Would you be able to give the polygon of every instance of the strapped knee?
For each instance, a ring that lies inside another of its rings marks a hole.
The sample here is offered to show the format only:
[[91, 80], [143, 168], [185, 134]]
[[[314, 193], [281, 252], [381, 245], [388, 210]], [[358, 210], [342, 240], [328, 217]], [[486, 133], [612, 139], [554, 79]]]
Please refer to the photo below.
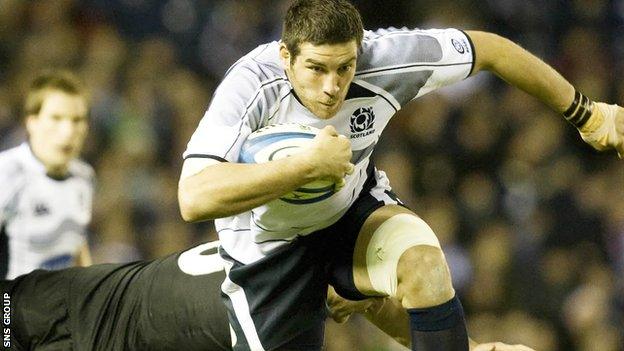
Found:
[[397, 292], [397, 268], [400, 257], [407, 250], [412, 247], [420, 245], [426, 245], [440, 248], [439, 242], [436, 236], [430, 227], [420, 218], [414, 215], [406, 214], [399, 214], [390, 218], [381, 224], [373, 234], [367, 248], [366, 257], [366, 262], [368, 274], [373, 288], [377, 291], [395, 297]]

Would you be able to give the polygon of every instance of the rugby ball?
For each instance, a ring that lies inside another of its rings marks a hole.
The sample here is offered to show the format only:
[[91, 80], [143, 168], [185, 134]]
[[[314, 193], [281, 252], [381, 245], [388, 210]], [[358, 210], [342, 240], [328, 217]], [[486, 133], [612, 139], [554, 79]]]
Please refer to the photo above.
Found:
[[[319, 130], [314, 127], [298, 124], [291, 123], [272, 125], [260, 129], [250, 134], [243, 144], [241, 150], [239, 157], [239, 162], [246, 163], [263, 163], [288, 157], [301, 151], [303, 147], [307, 146], [316, 135]], [[335, 185], [332, 181], [324, 180], [316, 180], [280, 197], [280, 200], [293, 204], [306, 204], [318, 202], [328, 198], [335, 193]]]

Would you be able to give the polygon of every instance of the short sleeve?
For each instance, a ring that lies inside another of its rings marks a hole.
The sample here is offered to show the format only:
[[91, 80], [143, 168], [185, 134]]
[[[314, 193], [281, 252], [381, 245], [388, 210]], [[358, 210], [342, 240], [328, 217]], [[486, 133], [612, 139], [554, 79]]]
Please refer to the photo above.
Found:
[[446, 29], [412, 30], [391, 28], [366, 33], [362, 48], [362, 52], [355, 78], [382, 89], [392, 95], [400, 105], [404, 104], [435, 89], [463, 80], [470, 75], [474, 64], [474, 51], [469, 37], [462, 31], [455, 29]]
[[243, 64], [233, 68], [216, 89], [209, 107], [200, 122], [191, 138], [183, 155], [184, 159], [193, 158], [211, 158], [223, 161], [236, 162], [240, 148], [242, 143], [251, 132], [252, 126], [256, 125], [264, 110], [264, 100], [261, 94], [261, 86], [266, 83], [261, 81], [253, 69]]
[[2, 184], [2, 188], [0, 191], [0, 226], [2, 226], [15, 210], [15, 205], [17, 196], [20, 192], [24, 185], [24, 173], [20, 164], [6, 159], [0, 159], [0, 184]]

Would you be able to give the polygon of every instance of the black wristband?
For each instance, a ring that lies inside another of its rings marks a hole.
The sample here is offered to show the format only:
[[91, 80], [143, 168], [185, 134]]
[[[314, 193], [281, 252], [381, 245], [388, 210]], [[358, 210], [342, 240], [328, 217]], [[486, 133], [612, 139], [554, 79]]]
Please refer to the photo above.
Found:
[[582, 128], [592, 115], [593, 111], [593, 101], [586, 96], [581, 93], [577, 90], [575, 90], [575, 95], [574, 99], [572, 103], [569, 107], [563, 114], [563, 115], [566, 120], [577, 128]]

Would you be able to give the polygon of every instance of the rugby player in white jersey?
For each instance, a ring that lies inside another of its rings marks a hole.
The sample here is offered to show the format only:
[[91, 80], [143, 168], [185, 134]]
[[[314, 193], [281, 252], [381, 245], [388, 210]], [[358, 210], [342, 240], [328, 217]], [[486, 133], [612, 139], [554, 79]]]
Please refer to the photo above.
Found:
[[48, 72], [37, 77], [31, 84], [26, 96], [24, 106], [25, 124], [29, 140], [16, 147], [0, 153], [0, 183], [2, 187], [0, 194], [0, 278], [11, 279], [39, 268], [48, 269], [60, 269], [75, 265], [85, 266], [91, 263], [86, 237], [86, 226], [90, 223], [93, 189], [94, 173], [91, 167], [77, 158], [81, 152], [88, 128], [88, 106], [84, 91], [78, 79], [68, 72]]
[[[281, 41], [261, 45], [232, 66], [216, 91], [208, 109], [187, 146], [179, 187], [179, 202], [183, 218], [188, 221], [214, 219], [222, 245], [220, 253], [228, 263], [227, 278], [222, 287], [231, 322], [238, 340], [234, 350], [319, 350], [322, 344], [325, 295], [328, 282], [344, 297], [355, 300], [373, 296], [387, 296], [398, 299], [409, 315], [413, 350], [468, 350], [468, 343], [462, 306], [452, 287], [449, 270], [437, 238], [428, 225], [396, 198], [384, 173], [376, 169], [369, 158], [385, 125], [404, 104], [434, 90], [487, 69], [542, 101], [580, 130], [582, 139], [598, 150], [615, 149], [623, 155], [624, 112], [619, 106], [595, 103], [579, 92], [556, 71], [509, 40], [487, 32], [451, 30], [394, 30], [364, 31], [357, 10], [345, 0], [295, 0], [287, 11]], [[238, 163], [241, 144], [251, 132], [268, 125], [292, 122], [322, 128], [309, 148], [288, 158], [260, 164]], [[315, 179], [334, 179], [339, 190], [322, 201], [300, 204], [281, 201], [280, 197]]]

